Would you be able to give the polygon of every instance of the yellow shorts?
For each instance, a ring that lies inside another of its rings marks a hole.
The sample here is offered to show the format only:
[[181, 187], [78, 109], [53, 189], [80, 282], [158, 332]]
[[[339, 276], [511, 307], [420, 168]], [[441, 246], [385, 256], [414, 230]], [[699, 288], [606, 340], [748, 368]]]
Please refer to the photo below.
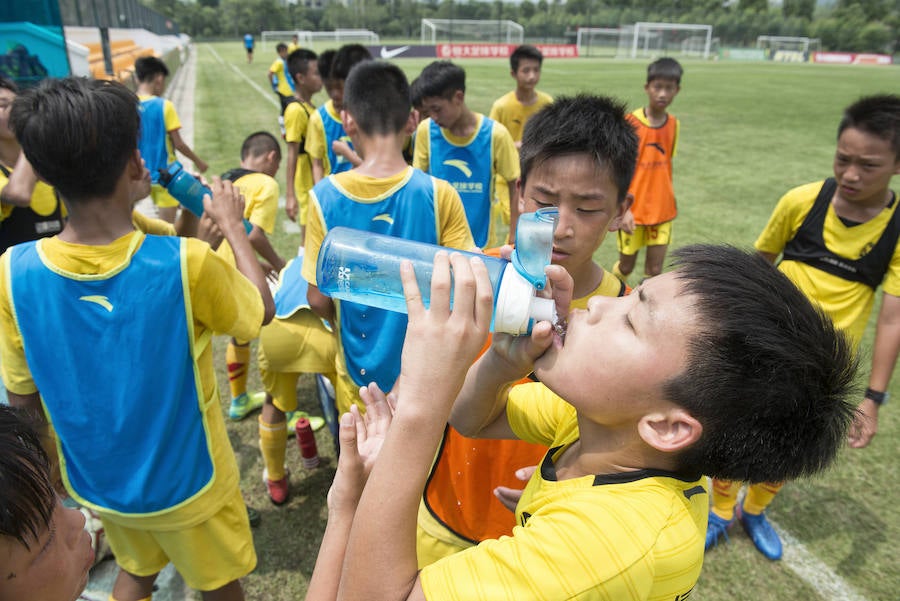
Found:
[[433, 516], [425, 505], [424, 500], [420, 500], [417, 521], [417, 554], [418, 568], [421, 569], [439, 560], [474, 546], [471, 542], [461, 538], [444, 526]]
[[635, 231], [631, 234], [627, 234], [619, 229], [617, 239], [618, 250], [621, 254], [628, 255], [636, 255], [641, 248], [651, 246], [664, 246], [670, 243], [672, 231], [672, 222], [671, 221], [656, 225], [650, 226], [635, 225]]
[[153, 184], [151, 187], [151, 197], [154, 204], [158, 207], [165, 208], [174, 207], [178, 207], [180, 203], [162, 186], [158, 184]]
[[156, 574], [171, 562], [191, 588], [201, 591], [211, 591], [219, 588], [250, 573], [256, 566], [257, 560], [245, 504], [239, 489], [235, 486], [232, 498], [210, 519], [191, 528], [172, 531], [145, 531], [120, 526], [107, 519], [102, 519], [108, 542], [120, 568], [136, 576], [150, 576]]
[[282, 411], [293, 411], [297, 409], [296, 389], [297, 379], [301, 373], [322, 373], [332, 379], [335, 371], [335, 360], [337, 349], [336, 337], [310, 309], [301, 309], [286, 319], [275, 319], [261, 330], [259, 338], [258, 363], [262, 381], [266, 391], [273, 396], [275, 406]]

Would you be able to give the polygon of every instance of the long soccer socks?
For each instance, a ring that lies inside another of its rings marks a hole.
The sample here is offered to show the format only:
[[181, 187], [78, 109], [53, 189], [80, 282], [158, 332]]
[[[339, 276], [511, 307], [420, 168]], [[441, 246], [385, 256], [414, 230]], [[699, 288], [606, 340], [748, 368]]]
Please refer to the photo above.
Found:
[[263, 477], [270, 500], [277, 505], [281, 505], [287, 501], [289, 491], [287, 473], [285, 467], [285, 459], [287, 440], [287, 430], [284, 420], [276, 423], [265, 423], [260, 415], [259, 420], [259, 435], [260, 447], [265, 466]]

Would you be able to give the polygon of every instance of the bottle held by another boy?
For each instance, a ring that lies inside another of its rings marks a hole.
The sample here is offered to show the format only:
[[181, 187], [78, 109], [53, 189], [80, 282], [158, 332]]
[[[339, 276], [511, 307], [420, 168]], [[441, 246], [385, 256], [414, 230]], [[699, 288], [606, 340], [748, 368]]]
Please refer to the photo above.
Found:
[[[159, 169], [159, 183], [182, 205], [198, 217], [202, 217], [204, 212], [203, 205], [203, 195], [209, 195], [212, 199], [212, 193], [211, 189], [194, 176], [184, 169], [181, 163], [177, 161], [172, 161], [165, 170]], [[254, 226], [246, 219], [242, 220], [248, 235]]]
[[492, 331], [521, 335], [529, 334], [535, 322], [546, 320], [556, 325], [558, 320], [553, 299], [535, 296], [547, 284], [543, 269], [550, 264], [554, 230], [558, 216], [557, 208], [547, 208], [520, 217], [517, 230], [518, 245], [509, 260], [444, 248], [440, 246], [339, 227], [330, 231], [324, 240], [319, 253], [316, 278], [321, 292], [338, 299], [403, 313], [407, 310], [400, 277], [400, 266], [405, 259], [412, 262], [424, 303], [429, 306], [434, 255], [440, 251], [453, 252], [480, 258], [484, 263], [492, 281], [494, 296], [494, 315]]

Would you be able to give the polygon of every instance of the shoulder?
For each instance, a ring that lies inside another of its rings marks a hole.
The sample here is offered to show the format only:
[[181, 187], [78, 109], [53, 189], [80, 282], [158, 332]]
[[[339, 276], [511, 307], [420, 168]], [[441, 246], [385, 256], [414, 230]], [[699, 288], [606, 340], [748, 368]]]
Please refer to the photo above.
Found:
[[553, 97], [546, 93], [541, 91], [537, 91], [538, 99], [538, 103], [542, 105], [549, 104], [553, 102]]

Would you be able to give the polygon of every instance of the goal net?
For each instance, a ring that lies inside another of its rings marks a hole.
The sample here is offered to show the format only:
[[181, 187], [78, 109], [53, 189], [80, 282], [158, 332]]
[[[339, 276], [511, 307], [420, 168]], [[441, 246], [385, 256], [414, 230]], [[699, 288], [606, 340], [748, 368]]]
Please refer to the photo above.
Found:
[[579, 27], [577, 31], [576, 43], [578, 50], [578, 56], [582, 57], [597, 56], [615, 56], [619, 54], [620, 39], [622, 32], [620, 28], [605, 28]]
[[267, 43], [271, 43], [273, 48], [278, 42], [290, 43], [294, 35], [298, 35], [298, 43], [304, 47], [311, 47], [317, 42], [332, 42], [342, 44], [350, 43], [373, 44], [379, 44], [379, 35], [371, 30], [361, 29], [338, 29], [331, 31], [310, 31], [306, 30], [294, 31], [262, 31], [262, 47], [263, 51], [268, 49]]
[[710, 58], [712, 43], [712, 25], [639, 22], [633, 25], [621, 27], [620, 31], [618, 55], [632, 58], [677, 55], [701, 57], [705, 59]]
[[436, 44], [440, 42], [483, 42], [517, 44], [522, 44], [524, 37], [524, 28], [519, 24], [510, 20], [475, 20], [453, 19], [421, 19], [421, 44]]
[[808, 57], [810, 52], [818, 51], [820, 42], [819, 38], [813, 38], [797, 36], [776, 36], [762, 35], [757, 38], [756, 47], [765, 50], [769, 58], [774, 58], [777, 53], [801, 53], [804, 57]]

